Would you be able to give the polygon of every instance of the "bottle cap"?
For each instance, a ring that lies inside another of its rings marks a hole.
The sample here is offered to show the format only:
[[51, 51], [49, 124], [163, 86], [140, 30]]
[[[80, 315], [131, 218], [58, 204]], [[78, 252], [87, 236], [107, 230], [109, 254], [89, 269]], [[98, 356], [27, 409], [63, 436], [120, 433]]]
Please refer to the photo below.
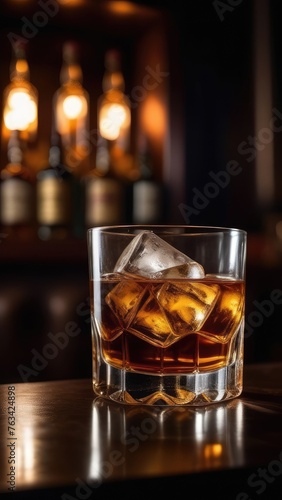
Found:
[[118, 71], [120, 70], [121, 62], [121, 54], [119, 50], [117, 49], [108, 49], [105, 55], [105, 68], [110, 71]]
[[16, 40], [13, 44], [13, 50], [16, 58], [19, 59], [25, 59], [26, 57], [26, 53], [28, 45], [28, 41], [26, 40], [18, 39], [20, 40]]
[[68, 63], [73, 63], [77, 61], [79, 57], [79, 52], [80, 52], [78, 43], [74, 41], [70, 40], [63, 44], [62, 55], [63, 53], [63, 59]]

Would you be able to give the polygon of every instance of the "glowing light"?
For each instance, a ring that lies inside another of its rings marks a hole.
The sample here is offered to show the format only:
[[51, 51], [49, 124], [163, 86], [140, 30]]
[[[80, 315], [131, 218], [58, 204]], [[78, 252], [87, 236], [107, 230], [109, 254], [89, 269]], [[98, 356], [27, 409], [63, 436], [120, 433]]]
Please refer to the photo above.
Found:
[[110, 106], [108, 110], [108, 114], [109, 120], [114, 121], [112, 122], [116, 123], [119, 128], [124, 124], [126, 118], [126, 114], [124, 108], [121, 106], [117, 104], [114, 104]]
[[108, 6], [109, 10], [110, 10], [116, 14], [124, 15], [133, 14], [137, 12], [138, 12], [137, 7], [131, 4], [131, 2], [123, 1], [117, 1], [113, 2], [109, 2]]
[[30, 100], [30, 97], [26, 92], [22, 91], [15, 90], [10, 93], [7, 104], [13, 109], [19, 108], [22, 104], [23, 106], [27, 105]]
[[116, 104], [107, 104], [103, 106], [100, 113], [99, 124], [101, 136], [109, 140], [114, 140], [118, 138], [120, 134], [122, 128], [129, 126], [129, 119], [127, 111], [124, 106], [114, 103]]
[[220, 443], [216, 443], [212, 444], [209, 444], [205, 445], [204, 452], [205, 457], [209, 459], [212, 458], [217, 458], [221, 456], [223, 451], [222, 446]]
[[63, 110], [65, 114], [68, 119], [73, 119], [77, 118], [81, 115], [83, 108], [83, 103], [81, 97], [80, 97], [72, 95], [67, 97], [66, 98], [63, 103]]
[[4, 112], [4, 122], [7, 129], [12, 130], [18, 130], [22, 131], [28, 129], [30, 124], [36, 120], [37, 116], [37, 106], [35, 102], [29, 94], [23, 89], [14, 89], [10, 94], [8, 98], [6, 106]]
[[162, 103], [158, 99], [153, 96], [148, 96], [142, 110], [142, 116], [141, 116], [143, 128], [147, 131], [150, 136], [156, 138], [161, 138], [165, 134], [165, 130], [167, 119], [164, 107]]

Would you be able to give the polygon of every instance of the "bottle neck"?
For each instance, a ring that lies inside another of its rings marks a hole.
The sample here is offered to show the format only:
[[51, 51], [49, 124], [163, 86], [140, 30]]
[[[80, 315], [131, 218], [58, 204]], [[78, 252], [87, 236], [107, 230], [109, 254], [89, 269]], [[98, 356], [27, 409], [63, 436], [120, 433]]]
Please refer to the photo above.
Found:
[[125, 87], [125, 83], [123, 74], [121, 70], [121, 56], [118, 50], [108, 50], [105, 55], [105, 70], [102, 82], [102, 88], [104, 93], [108, 93], [110, 91], [118, 91], [124, 94]]
[[12, 82], [16, 79], [26, 80], [29, 81], [30, 77], [30, 73], [26, 55], [26, 44], [20, 42], [14, 46], [13, 51], [13, 55], [10, 67], [10, 78]]
[[62, 86], [68, 82], [74, 82], [78, 83], [82, 85], [83, 81], [83, 76], [81, 67], [79, 63], [79, 50], [77, 44], [73, 42], [69, 41], [64, 44], [62, 54], [63, 62], [60, 74], [60, 82]]
[[25, 58], [21, 58], [13, 61], [12, 60], [10, 71], [10, 77], [11, 81], [20, 80], [24, 80], [28, 81], [30, 80], [30, 76], [29, 67], [27, 60]]
[[55, 168], [62, 163], [62, 155], [61, 140], [59, 134], [54, 133], [51, 138], [51, 142], [49, 152], [49, 165], [53, 168]]
[[8, 162], [11, 163], [16, 164], [20, 164], [22, 163], [23, 155], [21, 144], [18, 131], [12, 131], [8, 144], [7, 151]]
[[111, 91], [117, 91], [123, 93], [124, 93], [125, 87], [124, 77], [120, 71], [106, 71], [103, 78], [102, 83], [102, 88], [104, 93], [107, 93]]
[[150, 148], [148, 140], [145, 136], [141, 136], [139, 137], [139, 141], [138, 162], [139, 166], [140, 178], [143, 179], [152, 180], [154, 176], [154, 171], [152, 163], [152, 159], [150, 151]]
[[100, 174], [105, 175], [110, 172], [110, 154], [109, 147], [108, 143], [104, 138], [100, 137], [97, 145], [96, 156], [96, 169]]
[[71, 83], [78, 83], [82, 86], [83, 80], [82, 69], [78, 63], [72, 63], [70, 64], [65, 62], [62, 67], [60, 74], [60, 81], [61, 85], [63, 85], [70, 82]]

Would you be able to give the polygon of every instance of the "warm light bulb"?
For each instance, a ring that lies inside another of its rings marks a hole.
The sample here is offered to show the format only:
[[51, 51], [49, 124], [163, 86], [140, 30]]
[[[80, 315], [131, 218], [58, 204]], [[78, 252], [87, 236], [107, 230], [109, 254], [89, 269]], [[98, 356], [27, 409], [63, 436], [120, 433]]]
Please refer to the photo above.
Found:
[[114, 103], [116, 104], [108, 104], [103, 106], [100, 113], [100, 117], [99, 124], [101, 136], [109, 140], [113, 140], [117, 139], [120, 134], [120, 131], [127, 121], [127, 116], [126, 111], [122, 105]]
[[63, 109], [64, 113], [68, 119], [75, 119], [82, 115], [83, 107], [83, 97], [79, 96], [69, 95], [71, 96], [66, 97], [63, 103]]
[[36, 104], [29, 94], [23, 89], [12, 91], [8, 97], [6, 109], [4, 111], [4, 122], [7, 129], [12, 130], [20, 130], [22, 131], [28, 129], [29, 125], [36, 120], [37, 112], [37, 108]]
[[124, 108], [118, 104], [114, 104], [110, 106], [108, 110], [108, 118], [120, 128], [123, 124], [125, 122], [126, 114]]
[[22, 106], [20, 105], [26, 106], [29, 100], [30, 100], [30, 96], [25, 92], [23, 90], [17, 91], [19, 90], [15, 90], [10, 93], [10, 94], [7, 101], [8, 106], [12, 108], [13, 109], [18, 109]]
[[100, 126], [101, 136], [106, 139], [110, 140], [114, 140], [118, 138], [120, 129], [113, 124], [108, 121], [108, 119], [101, 119]]

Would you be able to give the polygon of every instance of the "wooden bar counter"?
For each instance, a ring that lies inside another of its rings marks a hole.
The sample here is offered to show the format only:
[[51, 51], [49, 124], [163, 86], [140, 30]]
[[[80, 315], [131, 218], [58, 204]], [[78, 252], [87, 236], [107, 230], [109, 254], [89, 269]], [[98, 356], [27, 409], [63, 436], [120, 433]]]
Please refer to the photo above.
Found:
[[0, 385], [0, 434], [1, 438], [0, 471], [0, 494], [1, 498], [38, 499], [66, 500], [115, 497], [134, 498], [143, 495], [147, 498], [159, 497], [167, 489], [184, 498], [206, 498], [244, 500], [270, 500], [282, 498], [282, 364], [251, 364], [245, 366], [244, 391], [240, 398], [221, 404], [197, 408], [141, 407], [120, 405], [95, 397], [89, 379], [10, 384]]

